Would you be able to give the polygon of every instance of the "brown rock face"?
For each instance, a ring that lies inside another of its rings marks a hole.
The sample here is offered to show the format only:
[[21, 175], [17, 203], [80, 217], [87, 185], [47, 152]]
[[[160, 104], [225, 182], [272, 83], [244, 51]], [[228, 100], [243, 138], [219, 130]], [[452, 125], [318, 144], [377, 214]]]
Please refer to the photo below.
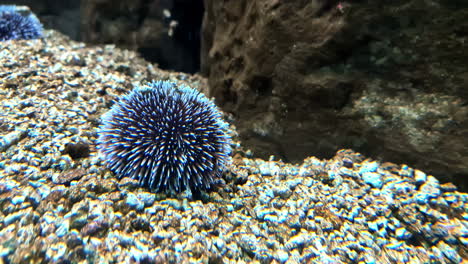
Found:
[[443, 181], [454, 181], [462, 189], [467, 190], [468, 164], [468, 44], [467, 3], [463, 1], [357, 1], [349, 2], [327, 1], [280, 1], [276, 0], [242, 1], [223, 1], [205, 0], [205, 12], [202, 40], [202, 72], [208, 76], [211, 92], [225, 111], [234, 113], [244, 145], [253, 150], [255, 155], [262, 157], [274, 155], [287, 161], [300, 162], [305, 156], [314, 155], [330, 158], [339, 148], [351, 148], [375, 157], [411, 165], [433, 174]]

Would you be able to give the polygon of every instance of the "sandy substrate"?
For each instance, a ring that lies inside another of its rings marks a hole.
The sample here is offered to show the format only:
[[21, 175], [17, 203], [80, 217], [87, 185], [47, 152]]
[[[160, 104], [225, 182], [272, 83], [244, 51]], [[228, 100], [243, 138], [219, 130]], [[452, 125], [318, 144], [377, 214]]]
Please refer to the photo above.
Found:
[[441, 184], [433, 177], [408, 166], [374, 161], [349, 150], [341, 150], [329, 161], [311, 157], [296, 165], [250, 158], [234, 136], [233, 162], [225, 176], [225, 183], [195, 201], [183, 193], [175, 198], [149, 192], [132, 179], [118, 180], [105, 166], [96, 151], [96, 141], [100, 118], [119, 96], [148, 81], [162, 79], [186, 84], [205, 92], [207, 83], [202, 77], [162, 71], [138, 57], [135, 53], [108, 46], [91, 47], [72, 41], [53, 31], [47, 31], [43, 40], [0, 42], [0, 263], [118, 263], [187, 263], [191, 262], [210, 263], [308, 263], [461, 263], [468, 260], [468, 194], [458, 192], [453, 184]]

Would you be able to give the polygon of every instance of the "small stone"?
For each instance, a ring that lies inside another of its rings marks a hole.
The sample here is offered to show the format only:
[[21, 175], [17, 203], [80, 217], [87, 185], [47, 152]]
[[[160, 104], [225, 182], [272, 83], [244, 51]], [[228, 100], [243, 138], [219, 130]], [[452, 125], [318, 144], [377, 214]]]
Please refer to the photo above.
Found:
[[444, 192], [453, 192], [457, 190], [457, 188], [453, 183], [449, 182], [450, 183], [447, 183], [440, 185], [440, 189]]
[[395, 230], [395, 234], [397, 238], [397, 239], [402, 240], [406, 240], [410, 238], [411, 237], [411, 233], [408, 232], [405, 228], [401, 227], [402, 228], [398, 228]]
[[282, 263], [284, 263], [289, 259], [289, 255], [286, 251], [282, 250], [277, 250], [276, 252], [277, 260], [281, 262]]
[[69, 171], [70, 172], [54, 174], [51, 179], [53, 183], [58, 184], [68, 184], [72, 181], [78, 180], [82, 178], [87, 173], [82, 169], [76, 169]]
[[59, 238], [64, 236], [68, 234], [69, 230], [69, 219], [65, 219], [56, 225], [59, 227], [57, 227], [56, 234]]
[[265, 216], [264, 219], [266, 221], [268, 221], [274, 223], [278, 223], [278, 216], [271, 214], [269, 214]]
[[302, 232], [290, 238], [286, 243], [286, 248], [290, 249], [289, 250], [297, 248], [303, 247], [305, 243], [309, 243], [312, 239], [312, 235], [306, 232]]
[[406, 165], [404, 163], [401, 167], [400, 172], [399, 170], [399, 175], [405, 177], [412, 177], [413, 175], [413, 169]]
[[278, 196], [284, 199], [288, 198], [292, 193], [291, 189], [286, 185], [282, 184], [280, 184], [280, 185], [273, 188], [273, 192], [275, 196]]
[[379, 230], [378, 226], [376, 222], [368, 222], [367, 224], [369, 228], [370, 231], [375, 232]]
[[438, 249], [442, 252], [446, 259], [447, 259], [452, 263], [462, 263], [462, 261], [463, 261], [461, 257], [455, 249], [442, 241], [438, 241], [440, 242], [437, 245]]
[[424, 183], [427, 179], [427, 175], [423, 172], [419, 170], [416, 169], [414, 172], [414, 178], [417, 183], [420, 184]]
[[155, 194], [148, 192], [142, 192], [137, 194], [137, 198], [144, 203], [145, 207], [149, 207], [152, 206], [156, 199], [156, 198]]
[[265, 205], [261, 206], [256, 206], [254, 209], [255, 213], [257, 217], [257, 219], [262, 220], [266, 217], [265, 216], [271, 213], [271, 211], [269, 207]]
[[371, 162], [366, 161], [361, 164], [361, 168], [359, 169], [358, 173], [362, 175], [363, 174], [369, 172], [374, 172], [378, 169], [379, 165], [378, 162], [375, 161]]
[[127, 195], [126, 199], [126, 203], [129, 207], [134, 208], [139, 211], [143, 209], [145, 205], [134, 193], [130, 192]]
[[429, 181], [425, 183], [420, 187], [419, 193], [421, 193], [425, 195], [429, 198], [437, 198], [440, 194], [441, 193], [439, 188], [438, 188], [439, 186], [432, 184]]
[[87, 223], [81, 230], [81, 235], [84, 236], [92, 236], [96, 235], [102, 231], [106, 230], [109, 226], [107, 218], [103, 220], [94, 220], [90, 222]]
[[47, 248], [46, 253], [46, 258], [56, 263], [57, 262], [64, 257], [67, 250], [67, 245], [63, 242], [59, 242], [55, 244], [53, 244]]
[[374, 187], [375, 188], [381, 188], [383, 183], [382, 181], [382, 177], [379, 173], [371, 172], [366, 172], [362, 174], [362, 179], [368, 184]]
[[10, 225], [10, 224], [15, 222], [30, 215], [32, 210], [24, 209], [19, 211], [6, 215], [3, 220], [5, 225]]
[[23, 203], [25, 201], [25, 197], [20, 195], [18, 196], [16, 196], [12, 198], [11, 202], [15, 205], [17, 205]]
[[27, 135], [27, 130], [20, 129], [22, 130], [16, 130], [0, 138], [0, 152], [5, 150], [9, 148], [11, 146], [15, 144]]

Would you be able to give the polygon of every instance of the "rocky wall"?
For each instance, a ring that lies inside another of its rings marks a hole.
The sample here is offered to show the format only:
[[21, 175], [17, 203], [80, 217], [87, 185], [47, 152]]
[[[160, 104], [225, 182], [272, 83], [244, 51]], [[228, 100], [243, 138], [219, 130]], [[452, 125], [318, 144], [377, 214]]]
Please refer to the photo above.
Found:
[[467, 69], [468, 53], [466, 42], [468, 31], [466, 2], [440, 1], [284, 1], [261, 0], [257, 1], [221, 1], [205, 0], [206, 11], [203, 23], [202, 72], [208, 77], [211, 93], [225, 111], [233, 113], [244, 144], [260, 157], [272, 155], [287, 161], [299, 162], [308, 155], [330, 157], [338, 149], [345, 147], [363, 152], [374, 157], [412, 165], [424, 169], [445, 181], [454, 181], [466, 190], [468, 173], [468, 73]]

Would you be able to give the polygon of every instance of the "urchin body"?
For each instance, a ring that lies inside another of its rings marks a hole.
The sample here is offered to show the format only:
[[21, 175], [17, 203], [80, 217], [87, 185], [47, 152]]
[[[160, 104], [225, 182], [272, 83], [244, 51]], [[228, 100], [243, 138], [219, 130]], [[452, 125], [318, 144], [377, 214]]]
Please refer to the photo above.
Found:
[[225, 169], [229, 158], [230, 146], [230, 139], [226, 132], [227, 126], [213, 102], [197, 91], [187, 86], [175, 87], [173, 83], [160, 81], [151, 83], [147, 86], [135, 89], [114, 105], [110, 111], [103, 116], [99, 137], [100, 149], [104, 155], [109, 168], [120, 177], [130, 177], [138, 180], [141, 186], [146, 186], [157, 192], [176, 193], [189, 189], [193, 192], [209, 189], [213, 182]]
[[35, 15], [31, 13], [24, 15], [16, 11], [16, 6], [7, 5], [5, 6], [0, 6], [0, 41], [10, 40], [25, 39], [34, 39], [42, 37], [42, 31], [43, 29], [41, 24]]

